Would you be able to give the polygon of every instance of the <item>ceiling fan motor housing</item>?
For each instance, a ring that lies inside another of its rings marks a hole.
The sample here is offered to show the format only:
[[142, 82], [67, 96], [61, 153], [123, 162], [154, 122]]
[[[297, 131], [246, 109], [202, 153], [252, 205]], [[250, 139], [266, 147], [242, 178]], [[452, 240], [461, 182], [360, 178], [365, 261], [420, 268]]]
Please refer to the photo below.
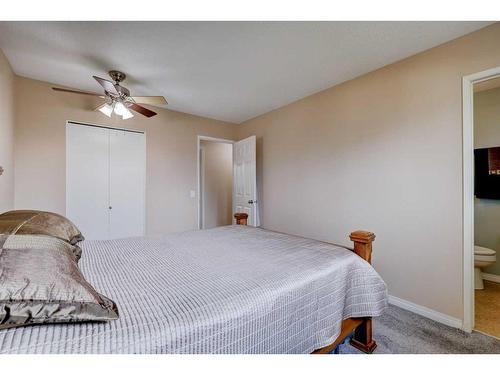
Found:
[[119, 83], [125, 80], [126, 76], [126, 74], [122, 72], [116, 70], [112, 70], [108, 72], [108, 73], [113, 80], [117, 83]]
[[112, 70], [108, 72], [109, 75], [115, 83], [114, 86], [119, 95], [120, 98], [125, 99], [130, 96], [130, 91], [126, 88], [120, 85], [120, 81], [121, 82], [126, 79], [126, 74], [120, 71], [114, 70]]
[[118, 92], [120, 95], [120, 97], [125, 98], [130, 96], [130, 91], [126, 88], [117, 84], [116, 83], [115, 87]]

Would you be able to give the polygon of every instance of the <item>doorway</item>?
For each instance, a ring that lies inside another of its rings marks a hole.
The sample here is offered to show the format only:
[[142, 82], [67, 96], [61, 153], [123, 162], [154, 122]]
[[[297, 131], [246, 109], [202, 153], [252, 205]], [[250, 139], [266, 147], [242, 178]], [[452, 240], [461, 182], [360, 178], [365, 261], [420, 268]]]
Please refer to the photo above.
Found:
[[[497, 265], [492, 262], [495, 251], [491, 247], [500, 247], [500, 226], [495, 221], [500, 219], [500, 210], [496, 217], [492, 212], [500, 209], [500, 197], [494, 197], [500, 177], [500, 142], [500, 134], [494, 135], [498, 130], [498, 123], [500, 119], [500, 67], [463, 77], [463, 260], [464, 315], [463, 328], [467, 333], [475, 329], [497, 337], [500, 331], [500, 319], [495, 323], [495, 318], [499, 316], [500, 298], [500, 284], [494, 282], [496, 269]], [[487, 128], [492, 116], [497, 111], [499, 118], [494, 121], [496, 126]], [[499, 101], [495, 102], [493, 97], [498, 86]], [[495, 297], [496, 293], [498, 291], [498, 302]]]
[[233, 220], [232, 216], [233, 212], [233, 141], [229, 140], [200, 136], [198, 138], [198, 199], [198, 229], [208, 229], [232, 224]]
[[500, 262], [497, 262], [497, 254], [500, 250], [500, 106], [500, 77], [473, 84], [473, 107], [474, 157], [474, 292], [474, 329], [492, 336], [500, 338]]

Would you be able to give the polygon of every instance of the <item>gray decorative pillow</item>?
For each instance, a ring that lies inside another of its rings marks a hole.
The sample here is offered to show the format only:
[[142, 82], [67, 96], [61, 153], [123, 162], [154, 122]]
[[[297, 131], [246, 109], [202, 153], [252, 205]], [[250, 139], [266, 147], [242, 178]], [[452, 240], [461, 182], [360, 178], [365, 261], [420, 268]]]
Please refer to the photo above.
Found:
[[74, 258], [72, 246], [66, 242], [53, 237], [32, 235], [0, 235], [0, 329], [33, 324], [80, 322], [87, 321], [106, 321], [118, 319], [118, 311], [115, 303], [111, 300], [97, 292], [85, 279], [81, 273]]
[[[29, 210], [14, 210], [0, 214], [0, 234], [19, 234], [44, 235], [56, 237], [75, 245], [84, 239], [79, 229], [69, 220], [63, 216], [54, 213], [41, 211]], [[80, 259], [81, 250], [77, 245], [73, 248], [76, 259]]]

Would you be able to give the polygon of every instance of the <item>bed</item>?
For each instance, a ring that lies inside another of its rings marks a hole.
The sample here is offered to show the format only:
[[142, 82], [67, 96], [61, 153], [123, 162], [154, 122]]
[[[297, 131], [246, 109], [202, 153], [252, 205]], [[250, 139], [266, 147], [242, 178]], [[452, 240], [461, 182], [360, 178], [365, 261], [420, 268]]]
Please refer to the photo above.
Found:
[[[380, 315], [387, 306], [387, 286], [370, 264], [373, 233], [357, 231], [351, 234], [355, 251], [327, 243], [242, 225], [233, 225], [207, 230], [181, 233], [158, 237], [143, 237], [103, 241], [85, 241], [81, 243], [82, 255], [79, 265], [86, 279], [100, 292], [117, 302], [120, 316], [119, 320], [103, 323], [56, 324], [23, 327], [0, 330], [0, 353], [221, 353], [328, 353], [353, 332], [351, 344], [366, 352], [372, 352], [376, 345], [371, 333], [371, 317]], [[237, 217], [238, 224], [244, 224], [244, 217]]]

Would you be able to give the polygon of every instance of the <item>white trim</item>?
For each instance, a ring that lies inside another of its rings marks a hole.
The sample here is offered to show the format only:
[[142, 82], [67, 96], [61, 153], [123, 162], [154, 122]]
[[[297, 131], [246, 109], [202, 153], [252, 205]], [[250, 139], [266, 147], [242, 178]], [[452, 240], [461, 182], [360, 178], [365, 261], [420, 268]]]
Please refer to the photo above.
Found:
[[201, 174], [200, 165], [200, 149], [202, 140], [215, 142], [222, 143], [234, 144], [235, 141], [227, 139], [198, 135], [197, 138], [197, 157], [196, 155], [197, 163], [197, 228], [200, 229], [202, 228], [201, 219], [201, 189], [200, 172]]
[[463, 193], [463, 209], [462, 213], [463, 219], [463, 304], [463, 324], [462, 329], [467, 332], [471, 332], [474, 326], [474, 282], [473, 278], [474, 272], [474, 194], [474, 177], [473, 154], [473, 84], [500, 76], [500, 67], [491, 69], [469, 75], [463, 77], [462, 81], [463, 133], [463, 147], [462, 151], [463, 159], [463, 179], [462, 183]]
[[389, 303], [396, 306], [409, 311], [454, 328], [462, 328], [463, 324], [462, 320], [439, 312], [431, 309], [411, 302], [391, 295], [388, 296]]
[[485, 273], [483, 272], [482, 274], [483, 280], [492, 281], [490, 282], [500, 283], [500, 275]]
[[108, 129], [115, 130], [126, 131], [130, 132], [146, 134], [146, 131], [142, 130], [138, 130], [130, 128], [125, 128], [108, 125], [105, 125], [94, 123], [85, 122], [72, 120], [68, 120], [67, 119], [66, 124], [71, 123], [77, 125], [90, 126]]
[[463, 149], [462, 153], [463, 171], [463, 205], [462, 209], [463, 221], [463, 287], [464, 317], [462, 329], [467, 332], [471, 332], [474, 325], [474, 287], [473, 283], [474, 225], [474, 202], [473, 141], [473, 83], [466, 78], [468, 77], [463, 77], [462, 87], [463, 93]]
[[211, 137], [207, 136], [198, 135], [198, 140], [202, 140], [215, 142], [222, 143], [234, 144], [235, 142], [235, 141], [227, 139]]

